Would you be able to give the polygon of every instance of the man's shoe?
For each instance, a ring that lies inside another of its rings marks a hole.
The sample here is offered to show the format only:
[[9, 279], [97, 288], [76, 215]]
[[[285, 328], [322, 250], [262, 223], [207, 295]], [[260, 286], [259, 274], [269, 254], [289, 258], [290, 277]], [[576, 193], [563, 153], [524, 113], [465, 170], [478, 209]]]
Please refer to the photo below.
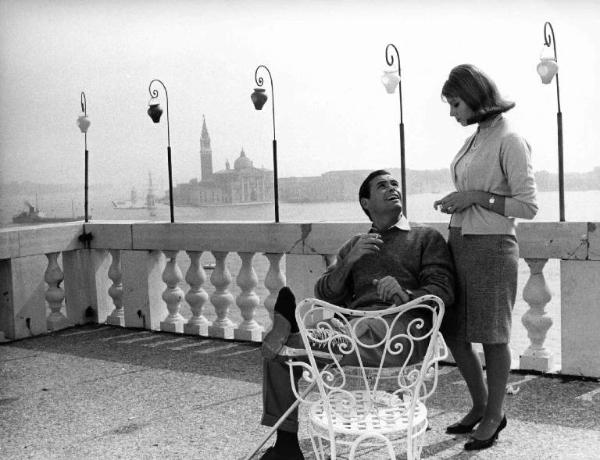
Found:
[[269, 447], [265, 452], [265, 454], [259, 460], [304, 460], [304, 457], [301, 451], [296, 452], [295, 454], [285, 453], [280, 453], [273, 447]]
[[270, 331], [266, 335], [263, 340], [261, 350], [263, 357], [268, 360], [274, 359], [279, 353], [288, 340], [289, 336], [290, 336], [291, 326], [288, 320], [279, 313], [275, 312], [274, 315], [273, 325]]

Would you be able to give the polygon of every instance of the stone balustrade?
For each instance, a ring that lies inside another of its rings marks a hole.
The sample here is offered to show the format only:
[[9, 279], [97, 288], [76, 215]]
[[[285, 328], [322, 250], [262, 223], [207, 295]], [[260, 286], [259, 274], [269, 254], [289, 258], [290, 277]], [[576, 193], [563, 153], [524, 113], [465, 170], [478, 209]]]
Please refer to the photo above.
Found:
[[[270, 326], [276, 294], [283, 285], [289, 284], [299, 299], [312, 296], [314, 283], [330, 262], [338, 248], [350, 235], [364, 231], [366, 226], [361, 223], [178, 223], [174, 224], [156, 223], [101, 222], [85, 224], [85, 231], [93, 235], [90, 248], [85, 250], [78, 238], [84, 230], [84, 223], [74, 223], [4, 229], [0, 231], [0, 278], [2, 297], [0, 308], [0, 329], [8, 339], [23, 338], [90, 321], [124, 327], [138, 327], [175, 333], [259, 342]], [[555, 351], [546, 347], [545, 340], [553, 322], [545, 309], [552, 296], [544, 276], [544, 267], [549, 259], [559, 259], [561, 268], [561, 373], [600, 377], [600, 231], [595, 223], [540, 223], [520, 223], [518, 230], [520, 255], [527, 263], [530, 274], [523, 291], [523, 299], [530, 307], [520, 319], [529, 336], [530, 345], [520, 352], [520, 369], [554, 372]], [[430, 224], [446, 235], [445, 224]], [[207, 258], [213, 263], [205, 265], [202, 261]], [[521, 327], [516, 317], [513, 327]]]

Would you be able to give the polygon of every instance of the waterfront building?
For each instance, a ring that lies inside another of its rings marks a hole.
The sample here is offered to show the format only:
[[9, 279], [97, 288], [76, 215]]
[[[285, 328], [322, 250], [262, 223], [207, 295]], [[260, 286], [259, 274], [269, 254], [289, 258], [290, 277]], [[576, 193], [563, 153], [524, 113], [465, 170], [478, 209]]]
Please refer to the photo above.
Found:
[[233, 204], [250, 204], [272, 202], [273, 198], [273, 171], [255, 167], [242, 148], [238, 158], [234, 162], [232, 169], [228, 159], [224, 169], [213, 172], [213, 164], [211, 143], [205, 119], [204, 118], [200, 141], [200, 165], [201, 169], [200, 180], [194, 179], [184, 184], [178, 184], [174, 190], [174, 200], [176, 205], [191, 206], [199, 206]]

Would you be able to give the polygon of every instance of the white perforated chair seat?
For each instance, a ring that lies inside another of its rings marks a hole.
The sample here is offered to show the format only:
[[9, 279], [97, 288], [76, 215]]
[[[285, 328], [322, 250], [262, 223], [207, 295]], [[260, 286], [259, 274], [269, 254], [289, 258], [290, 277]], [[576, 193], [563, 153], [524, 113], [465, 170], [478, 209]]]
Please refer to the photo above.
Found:
[[[350, 395], [342, 393], [336, 393], [330, 394], [331, 416], [334, 431], [342, 435], [359, 435], [366, 433], [390, 434], [408, 430], [409, 420], [409, 405], [395, 395], [382, 391], [372, 392], [372, 400], [368, 396], [368, 391], [353, 391]], [[318, 401], [310, 407], [309, 418], [315, 430], [325, 432], [329, 429], [329, 419], [326, 409], [326, 402]], [[427, 410], [424, 404], [419, 401], [416, 402], [412, 426], [418, 427], [424, 424], [427, 418]]]

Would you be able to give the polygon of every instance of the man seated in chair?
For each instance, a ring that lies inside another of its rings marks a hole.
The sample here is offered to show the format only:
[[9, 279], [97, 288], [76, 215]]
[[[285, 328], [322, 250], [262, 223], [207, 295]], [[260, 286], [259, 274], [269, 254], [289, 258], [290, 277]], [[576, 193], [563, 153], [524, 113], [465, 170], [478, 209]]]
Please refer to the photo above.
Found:
[[[453, 286], [454, 282], [452, 261], [444, 238], [433, 228], [418, 226], [411, 227], [402, 213], [402, 201], [398, 181], [386, 170], [377, 170], [368, 175], [359, 189], [359, 201], [362, 208], [372, 222], [371, 229], [366, 233], [354, 236], [344, 244], [338, 253], [336, 262], [330, 266], [317, 282], [315, 288], [316, 297], [331, 303], [352, 309], [365, 310], [380, 310], [395, 304], [401, 304], [426, 294], [439, 296], [448, 308], [454, 301]], [[285, 287], [280, 291], [276, 302], [273, 327], [263, 341], [263, 425], [273, 426], [295, 401], [285, 357], [278, 355], [283, 346], [303, 348], [295, 318], [296, 299], [290, 289]], [[298, 426], [298, 414], [296, 410], [277, 428], [277, 441], [261, 458], [265, 460], [290, 460], [303, 459], [297, 436]], [[385, 327], [364, 327], [360, 339], [371, 343], [383, 334]], [[415, 350], [416, 357], [422, 360], [426, 345]], [[381, 357], [360, 355], [367, 363]], [[402, 357], [396, 356], [396, 365], [402, 365]], [[385, 365], [395, 365], [386, 359]], [[405, 322], [397, 327], [407, 327]]]

